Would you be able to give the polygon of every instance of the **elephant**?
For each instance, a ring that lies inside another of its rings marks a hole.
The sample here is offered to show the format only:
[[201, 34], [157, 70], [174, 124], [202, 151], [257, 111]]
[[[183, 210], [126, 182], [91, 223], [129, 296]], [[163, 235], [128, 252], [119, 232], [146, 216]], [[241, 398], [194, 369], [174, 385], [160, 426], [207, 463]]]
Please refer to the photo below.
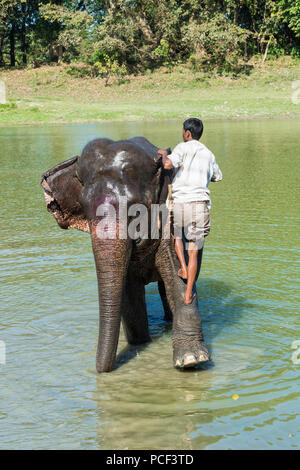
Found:
[[[105, 138], [99, 138], [87, 143], [81, 154], [59, 164], [44, 173], [41, 182], [48, 210], [55, 218], [59, 226], [64, 229], [74, 228], [90, 233], [98, 283], [100, 324], [96, 360], [96, 369], [99, 373], [113, 371], [115, 362], [121, 322], [127, 340], [130, 345], [137, 345], [150, 342], [145, 296], [145, 285], [151, 282], [157, 282], [165, 314], [165, 320], [172, 321], [173, 366], [180, 369], [191, 368], [210, 360], [209, 351], [204, 341], [197, 297], [187, 306], [184, 301], [185, 281], [177, 275], [179, 264], [171, 237], [163, 237], [160, 229], [158, 237], [141, 238], [131, 239], [126, 231], [121, 237], [120, 207], [119, 200], [120, 196], [127, 198], [129, 208], [137, 204], [143, 204], [149, 213], [153, 204], [158, 204], [167, 198], [166, 186], [171, 176], [170, 171], [164, 170], [161, 159], [157, 154], [158, 148], [142, 137], [136, 137], [126, 140], [115, 141]], [[116, 214], [115, 237], [105, 238], [97, 236], [97, 227], [103, 218], [103, 214], [99, 216], [97, 209], [102, 204], [113, 205]], [[202, 249], [199, 253], [199, 266], [201, 265]], [[127, 222], [133, 219], [128, 215]]]

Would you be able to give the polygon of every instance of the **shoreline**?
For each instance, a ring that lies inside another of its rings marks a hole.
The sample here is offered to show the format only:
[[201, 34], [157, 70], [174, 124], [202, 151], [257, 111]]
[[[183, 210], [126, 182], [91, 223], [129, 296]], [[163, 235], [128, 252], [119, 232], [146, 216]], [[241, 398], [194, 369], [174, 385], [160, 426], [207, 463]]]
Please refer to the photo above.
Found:
[[[0, 123], [0, 128], [15, 127], [45, 126], [70, 125], [104, 124], [105, 123], [118, 123], [123, 121], [140, 123], [141, 122], [153, 122], [176, 121], [184, 119], [187, 117], [145, 118], [141, 117], [136, 119], [132, 119], [124, 117], [123, 118], [111, 119], [88, 120], [66, 121], [68, 120], [56, 121], [38, 121], [11, 123]], [[230, 116], [226, 117], [222, 116], [216, 117], [202, 117], [202, 121], [236, 121], [240, 120], [247, 121], [272, 120], [277, 120], [281, 119], [287, 120], [300, 119], [300, 109], [298, 113], [287, 115], [288, 114], [261, 115], [257, 114], [245, 116]]]

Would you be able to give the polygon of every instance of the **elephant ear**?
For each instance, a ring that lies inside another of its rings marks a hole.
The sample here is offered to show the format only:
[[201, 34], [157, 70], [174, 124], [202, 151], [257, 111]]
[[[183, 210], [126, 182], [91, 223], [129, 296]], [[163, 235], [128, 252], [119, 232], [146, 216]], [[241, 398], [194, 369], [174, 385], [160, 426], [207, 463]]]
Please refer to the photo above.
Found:
[[75, 228], [82, 231], [89, 232], [89, 226], [80, 203], [80, 197], [83, 186], [77, 174], [77, 169], [78, 155], [57, 165], [43, 174], [41, 182], [46, 202], [47, 209], [55, 218], [59, 226], [64, 229]]

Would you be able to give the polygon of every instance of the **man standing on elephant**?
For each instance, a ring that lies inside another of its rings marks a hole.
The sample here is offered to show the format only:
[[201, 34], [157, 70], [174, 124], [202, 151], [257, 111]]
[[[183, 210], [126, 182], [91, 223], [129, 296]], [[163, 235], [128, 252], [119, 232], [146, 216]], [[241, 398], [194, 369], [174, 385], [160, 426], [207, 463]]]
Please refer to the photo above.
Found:
[[[198, 251], [203, 248], [204, 240], [210, 230], [210, 192], [207, 187], [210, 181], [216, 182], [222, 180], [222, 173], [212, 152], [203, 144], [199, 142], [203, 132], [203, 124], [201, 120], [196, 118], [189, 118], [183, 124], [183, 142], [177, 145], [172, 153], [168, 156], [166, 151], [161, 149], [157, 152], [162, 156], [164, 169], [175, 168], [175, 175], [172, 186], [172, 193], [174, 204], [173, 210], [174, 216], [174, 227], [175, 249], [181, 265], [178, 275], [187, 281], [187, 286], [185, 294], [185, 303], [190, 305], [195, 295], [193, 291], [198, 265]], [[188, 266], [185, 261], [183, 240], [183, 233], [188, 242]]]

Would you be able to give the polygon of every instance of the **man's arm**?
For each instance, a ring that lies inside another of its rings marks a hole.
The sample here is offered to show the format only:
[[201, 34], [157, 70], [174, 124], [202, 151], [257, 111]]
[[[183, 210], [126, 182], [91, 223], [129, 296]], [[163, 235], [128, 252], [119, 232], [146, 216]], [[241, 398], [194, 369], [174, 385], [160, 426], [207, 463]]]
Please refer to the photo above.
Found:
[[213, 173], [211, 179], [212, 182], [216, 182], [221, 181], [223, 176], [221, 171], [217, 163], [216, 162], [215, 156], [212, 153], [213, 157]]
[[173, 151], [169, 156], [167, 151], [162, 149], [159, 149], [157, 153], [162, 156], [162, 161], [164, 168], [164, 169], [169, 170], [173, 168], [177, 168], [182, 165], [183, 161], [183, 157], [184, 157], [182, 149], [181, 144], [178, 144]]

